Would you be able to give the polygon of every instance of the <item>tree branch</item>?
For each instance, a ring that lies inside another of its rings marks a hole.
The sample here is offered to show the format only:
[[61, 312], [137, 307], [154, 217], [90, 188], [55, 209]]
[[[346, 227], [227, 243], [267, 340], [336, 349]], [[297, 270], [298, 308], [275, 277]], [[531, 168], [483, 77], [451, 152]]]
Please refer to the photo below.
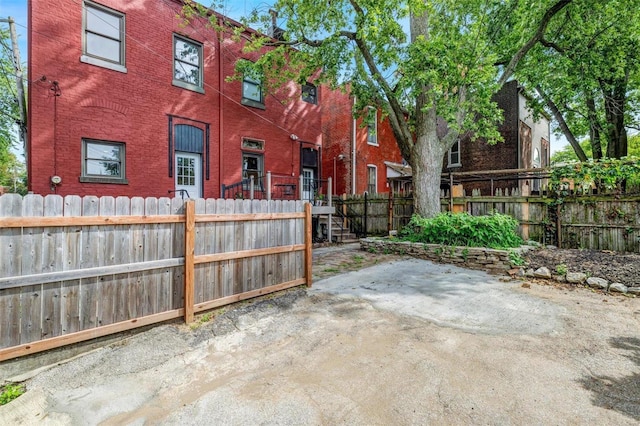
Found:
[[547, 10], [539, 24], [537, 29], [533, 36], [519, 49], [508, 64], [498, 82], [501, 87], [513, 74], [518, 63], [535, 45], [535, 44], [541, 40], [551, 19], [565, 7], [574, 0], [560, 0], [551, 7], [551, 8]]
[[560, 128], [570, 144], [574, 150], [577, 156], [580, 161], [587, 161], [587, 157], [579, 143], [569, 128], [567, 124], [559, 110], [557, 106], [538, 84], [536, 89], [545, 102], [552, 112], [553, 116], [558, 122]]

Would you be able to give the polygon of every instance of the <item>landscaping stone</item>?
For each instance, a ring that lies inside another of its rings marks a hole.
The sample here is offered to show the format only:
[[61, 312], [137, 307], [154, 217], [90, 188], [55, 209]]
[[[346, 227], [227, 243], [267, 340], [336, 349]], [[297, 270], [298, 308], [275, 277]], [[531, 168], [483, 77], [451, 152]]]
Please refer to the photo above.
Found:
[[525, 271], [525, 276], [528, 277], [534, 277], [534, 270], [530, 268]]
[[605, 291], [608, 287], [608, 281], [602, 278], [596, 277], [588, 277], [586, 281], [589, 286], [594, 288], [605, 289]]
[[550, 279], [551, 277], [551, 273], [549, 269], [545, 267], [541, 267], [534, 271], [533, 274], [534, 277], [541, 278]]
[[627, 293], [628, 291], [628, 287], [621, 283], [614, 283], [610, 285], [609, 290], [610, 292], [614, 292]]
[[580, 272], [567, 272], [566, 277], [567, 282], [569, 283], [576, 284], [580, 284], [584, 283], [587, 278], [587, 274]]
[[638, 287], [628, 287], [628, 294], [640, 295], [640, 286]]

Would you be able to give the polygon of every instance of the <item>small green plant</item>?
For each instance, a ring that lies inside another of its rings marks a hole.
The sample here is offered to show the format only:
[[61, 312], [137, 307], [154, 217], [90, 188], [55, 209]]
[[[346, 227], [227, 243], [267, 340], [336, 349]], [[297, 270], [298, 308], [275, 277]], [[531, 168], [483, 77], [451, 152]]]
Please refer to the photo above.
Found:
[[512, 250], [510, 251], [509, 252], [509, 259], [512, 266], [522, 266], [525, 264], [525, 260], [520, 253]]
[[360, 255], [354, 255], [353, 257], [353, 261], [358, 264], [363, 262], [364, 261], [364, 257]]
[[558, 275], [566, 275], [568, 271], [567, 266], [566, 264], [558, 264], [556, 267], [556, 271]]
[[336, 273], [340, 272], [340, 269], [336, 268], [327, 268], [323, 270], [323, 272], [328, 273]]
[[369, 247], [368, 250], [368, 252], [373, 254], [377, 253], [377, 250], [373, 247]]
[[8, 403], [22, 395], [25, 391], [25, 386], [21, 384], [15, 383], [9, 383], [1, 387], [0, 394], [0, 405], [4, 405]]
[[466, 262], [468, 258], [469, 252], [468, 248], [464, 248], [461, 253], [464, 261]]

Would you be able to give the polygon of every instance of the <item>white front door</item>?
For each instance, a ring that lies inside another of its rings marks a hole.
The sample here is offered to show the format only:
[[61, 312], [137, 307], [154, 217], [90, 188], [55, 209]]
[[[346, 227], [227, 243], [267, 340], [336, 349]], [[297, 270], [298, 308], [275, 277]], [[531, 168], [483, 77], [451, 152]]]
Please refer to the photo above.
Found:
[[315, 182], [314, 169], [304, 168], [303, 171], [303, 192], [302, 196], [303, 200], [313, 202], [314, 198], [315, 186]]
[[184, 198], [198, 198], [202, 197], [202, 162], [200, 154], [183, 152], [176, 152], [175, 157], [176, 170], [175, 177], [175, 184], [176, 196], [180, 195]]

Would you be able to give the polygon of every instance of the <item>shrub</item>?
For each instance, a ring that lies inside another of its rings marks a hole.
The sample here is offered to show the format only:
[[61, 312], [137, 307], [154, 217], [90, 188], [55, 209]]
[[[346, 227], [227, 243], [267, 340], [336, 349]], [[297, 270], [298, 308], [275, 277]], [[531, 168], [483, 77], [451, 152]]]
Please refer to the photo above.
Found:
[[516, 232], [518, 222], [510, 216], [495, 213], [488, 216], [473, 216], [466, 213], [455, 214], [449, 213], [443, 213], [429, 219], [414, 215], [408, 224], [400, 233], [400, 238], [406, 241], [455, 246], [485, 247], [498, 249], [519, 247], [523, 242]]
[[4, 405], [8, 403], [17, 398], [25, 392], [25, 389], [23, 385], [13, 383], [9, 383], [5, 385], [0, 389], [0, 405]]

